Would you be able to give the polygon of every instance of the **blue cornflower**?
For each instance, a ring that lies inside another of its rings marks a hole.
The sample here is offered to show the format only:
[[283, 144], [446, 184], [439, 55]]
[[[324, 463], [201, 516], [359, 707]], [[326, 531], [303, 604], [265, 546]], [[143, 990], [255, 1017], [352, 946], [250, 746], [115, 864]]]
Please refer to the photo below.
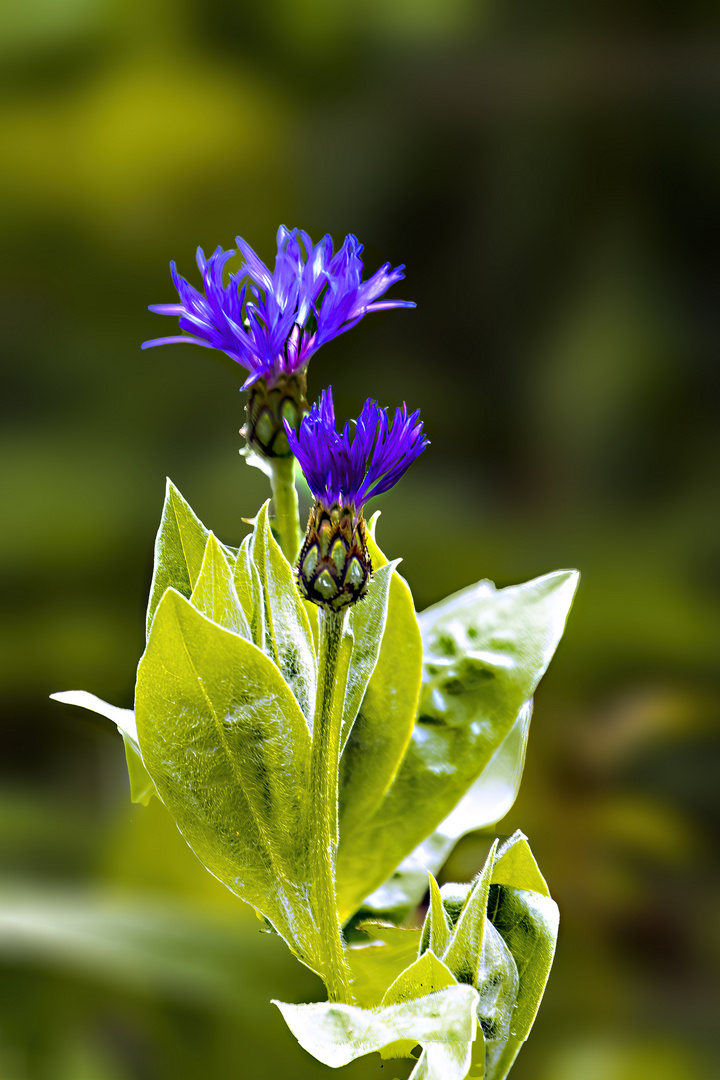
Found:
[[370, 497], [389, 491], [428, 444], [418, 410], [408, 416], [406, 405], [396, 409], [394, 420], [389, 424], [387, 412], [369, 398], [365, 403], [353, 431], [347, 422], [342, 433], [337, 433], [331, 386], [321, 393], [319, 401], [303, 419], [298, 434], [286, 423], [286, 430], [291, 449], [301, 466], [311, 491], [317, 500], [329, 508], [336, 504], [351, 506], [359, 511]]
[[323, 606], [338, 610], [363, 598], [367, 591], [372, 568], [367, 548], [366, 528], [362, 513], [363, 504], [374, 495], [389, 491], [428, 444], [417, 410], [409, 416], [405, 406], [397, 409], [391, 425], [385, 410], [374, 401], [367, 400], [352, 432], [349, 422], [341, 433], [337, 432], [331, 387], [327, 389], [301, 422], [298, 434], [286, 421], [285, 426], [289, 446], [300, 464], [315, 500], [297, 567], [298, 587], [305, 598]]
[[277, 255], [273, 274], [240, 236], [236, 242], [245, 262], [223, 285], [225, 264], [236, 252], [219, 247], [207, 260], [200, 248], [196, 258], [204, 283], [204, 295], [179, 275], [173, 262], [171, 272], [181, 303], [150, 305], [150, 311], [179, 317], [179, 328], [187, 333], [146, 341], [142, 348], [169, 343], [190, 342], [224, 351], [250, 372], [242, 388], [249, 388], [261, 378], [272, 388], [283, 375], [290, 376], [303, 370], [312, 355], [325, 343], [354, 326], [368, 311], [415, 306], [412, 302], [379, 299], [391, 285], [404, 278], [403, 266], [382, 265], [367, 281], [362, 282], [362, 246], [353, 235], [347, 236], [341, 248], [333, 255], [333, 240], [327, 235], [315, 246], [306, 232], [281, 226], [277, 235]]

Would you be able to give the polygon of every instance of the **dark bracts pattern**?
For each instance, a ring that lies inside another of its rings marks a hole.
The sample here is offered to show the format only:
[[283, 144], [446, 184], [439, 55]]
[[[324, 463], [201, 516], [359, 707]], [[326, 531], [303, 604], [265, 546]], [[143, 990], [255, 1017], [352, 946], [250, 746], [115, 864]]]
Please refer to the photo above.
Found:
[[302, 371], [289, 376], [281, 375], [274, 386], [269, 387], [264, 379], [256, 381], [250, 388], [246, 405], [247, 422], [240, 431], [251, 448], [266, 458], [288, 458], [292, 455], [283, 421], [296, 432], [307, 408], [306, 397], [306, 372]]
[[334, 504], [329, 510], [317, 501], [311, 510], [305, 540], [298, 560], [297, 579], [300, 592], [304, 598], [317, 604], [339, 610], [355, 603], [366, 595], [372, 571], [372, 567], [367, 548], [365, 521], [351, 506]]

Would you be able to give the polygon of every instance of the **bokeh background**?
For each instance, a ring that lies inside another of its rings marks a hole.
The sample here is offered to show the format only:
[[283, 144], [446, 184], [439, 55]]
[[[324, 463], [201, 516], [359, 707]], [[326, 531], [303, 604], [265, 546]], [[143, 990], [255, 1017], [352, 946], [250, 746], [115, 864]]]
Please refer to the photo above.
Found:
[[[332, 382], [341, 416], [355, 415], [366, 395], [422, 408], [433, 445], [382, 507], [380, 538], [389, 555], [400, 555], [420, 608], [483, 576], [505, 586], [560, 567], [577, 566], [584, 576], [565, 640], [539, 692], [520, 800], [498, 830], [525, 829], [562, 910], [557, 961], [533, 1036], [516, 1063], [513, 1080], [703, 1080], [717, 1075], [718, 873], [718, 517], [717, 334], [720, 38], [711, 0], [575, 3], [521, 0], [25, 0], [0, 6], [0, 212], [4, 371], [2, 448], [2, 787], [0, 793], [0, 1077], [4, 1080], [181, 1080], [196, 1076], [330, 1076], [295, 1045], [268, 998], [313, 999], [320, 989], [244, 907], [200, 868], [159, 806], [130, 805], [121, 742], [110, 723], [46, 700], [55, 689], [85, 688], [119, 705], [130, 705], [165, 474], [224, 541], [237, 543], [265, 493], [264, 479], [239, 459], [242, 373], [228, 358], [190, 345], [140, 352], [140, 341], [172, 331], [146, 304], [171, 301], [170, 258], [193, 280], [195, 247], [230, 246], [238, 232], [271, 260], [278, 223], [365, 242], [368, 272], [385, 260], [408, 265], [397, 296], [417, 300], [417, 311], [375, 314], [312, 360], [310, 393]], [[488, 839], [477, 835], [461, 843], [444, 876], [469, 878], [479, 867]], [[347, 1080], [408, 1074], [374, 1056], [347, 1069]]]

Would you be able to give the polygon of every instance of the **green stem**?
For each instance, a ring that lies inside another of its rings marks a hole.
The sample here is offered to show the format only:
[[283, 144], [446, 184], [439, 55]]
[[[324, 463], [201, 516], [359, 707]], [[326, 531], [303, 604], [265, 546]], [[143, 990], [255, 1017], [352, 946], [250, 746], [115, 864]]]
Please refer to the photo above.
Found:
[[272, 493], [275, 515], [275, 528], [283, 552], [290, 563], [294, 564], [299, 551], [302, 537], [299, 520], [298, 498], [294, 480], [294, 457], [270, 459]]
[[315, 890], [315, 919], [325, 951], [326, 966], [324, 978], [330, 1001], [353, 1003], [350, 973], [345, 960], [335, 889], [335, 862], [338, 840], [338, 775], [344, 683], [339, 670], [339, 661], [347, 611], [339, 612], [321, 608], [319, 622], [319, 680], [313, 729], [310, 774], [311, 869]]

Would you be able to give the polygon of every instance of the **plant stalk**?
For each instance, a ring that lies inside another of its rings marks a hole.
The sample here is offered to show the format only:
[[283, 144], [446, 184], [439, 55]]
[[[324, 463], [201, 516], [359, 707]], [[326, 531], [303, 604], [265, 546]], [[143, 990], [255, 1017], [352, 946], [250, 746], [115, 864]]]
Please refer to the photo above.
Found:
[[270, 475], [275, 516], [274, 526], [283, 552], [290, 563], [294, 564], [300, 548], [302, 535], [300, 530], [298, 498], [294, 480], [294, 457], [270, 458]]
[[312, 877], [315, 887], [315, 919], [325, 950], [324, 978], [330, 1001], [353, 1003], [350, 974], [345, 958], [337, 907], [335, 880], [335, 863], [338, 840], [338, 776], [344, 679], [340, 677], [339, 662], [347, 610], [338, 612], [321, 607], [319, 622], [319, 680], [313, 730], [310, 769], [310, 808]]

